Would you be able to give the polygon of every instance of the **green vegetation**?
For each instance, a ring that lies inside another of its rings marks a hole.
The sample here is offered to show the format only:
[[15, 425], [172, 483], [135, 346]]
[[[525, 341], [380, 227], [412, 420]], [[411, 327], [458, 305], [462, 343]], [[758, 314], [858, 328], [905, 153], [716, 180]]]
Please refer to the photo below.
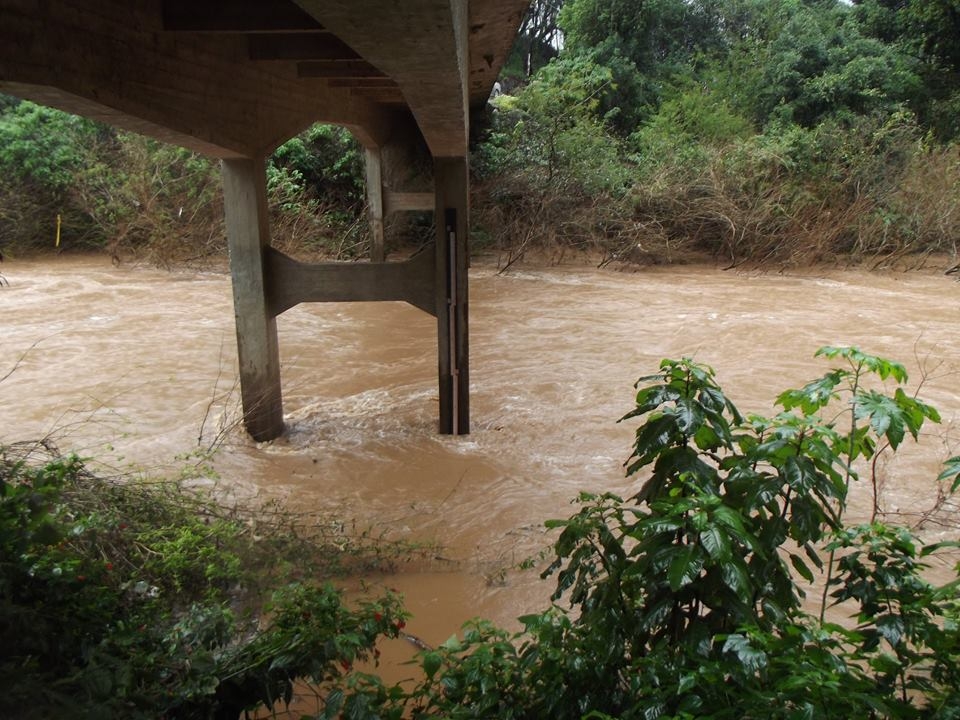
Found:
[[[953, 0], [643, 0], [533, 0], [502, 78], [508, 93], [495, 101], [473, 151], [473, 246], [499, 252], [502, 264], [511, 264], [531, 248], [585, 251], [605, 262], [661, 263], [705, 258], [731, 266], [746, 262], [782, 265], [859, 262], [878, 267], [921, 266], [931, 254], [956, 258], [960, 207], [960, 15]], [[192, 154], [9, 98], [0, 98], [0, 239], [10, 252], [54, 246], [57, 215], [62, 216], [62, 247], [104, 247], [116, 256], [134, 253], [159, 263], [223, 256], [225, 245], [216, 165]], [[276, 150], [268, 170], [275, 245], [288, 252], [344, 258], [363, 256], [368, 250], [361, 149], [344, 129], [316, 125]]]
[[[412, 686], [387, 687], [378, 677], [352, 671], [353, 661], [376, 656], [377, 637], [398, 635], [405, 615], [392, 595], [352, 608], [323, 579], [385, 561], [383, 544], [359, 541], [320, 525], [308, 530], [281, 513], [222, 507], [175, 484], [133, 484], [94, 477], [79, 460], [32, 446], [0, 448], [0, 714], [4, 717], [228, 718], [290, 698], [296, 679], [313, 681], [327, 718], [832, 718], [960, 718], [960, 577], [955, 542], [926, 545], [909, 530], [883, 522], [874, 472], [876, 460], [939, 419], [936, 410], [907, 392], [904, 366], [851, 348], [827, 347], [817, 354], [839, 364], [822, 377], [779, 396], [773, 417], [743, 416], [718, 385], [713, 370], [690, 359], [664, 360], [658, 373], [641, 379], [630, 420], [639, 422], [626, 471], [639, 479], [635, 495], [583, 494], [577, 514], [547, 524], [559, 532], [544, 577], [556, 577], [553, 606], [522, 619], [524, 631], [514, 635], [481, 620], [419, 658], [423, 678]], [[505, 79], [510, 93], [499, 98], [473, 155], [475, 246], [497, 250], [508, 266], [532, 248], [590, 251], [608, 262], [667, 262], [707, 256], [727, 265], [865, 261], [877, 266], [918, 266], [932, 253], [956, 256], [960, 206], [960, 12], [951, 0], [534, 0]], [[7, 253], [53, 247], [61, 218], [60, 246], [139, 255], [159, 263], [203, 260], [225, 252], [217, 166], [197, 155], [0, 95], [0, 239]], [[267, 170], [275, 244], [288, 251], [350, 258], [365, 253], [361, 151], [345, 130], [317, 125], [277, 149]], [[854, 482], [871, 485], [875, 511], [869, 523], [848, 523], [846, 498]], [[945, 556], [959, 576], [939, 587], [924, 578], [924, 568], [937, 556]], [[939, 478], [946, 494], [960, 487], [960, 457], [954, 457]]]
[[[928, 558], [956, 547], [956, 543], [925, 545], [908, 530], [879, 521], [849, 526], [845, 521], [847, 492], [879, 453], [895, 451], [907, 435], [916, 437], [925, 421], [940, 421], [935, 409], [903, 391], [907, 376], [901, 365], [848, 348], [826, 347], [817, 354], [842, 364], [822, 377], [777, 397], [782, 411], [771, 417], [743, 416], [717, 385], [713, 370], [687, 359], [662, 361], [659, 374], [641, 378], [635, 409], [622, 419], [640, 419], [627, 473], [642, 475], [637, 494], [625, 499], [608, 493], [581, 495], [582, 509], [569, 519], [547, 523], [561, 531], [554, 545], [555, 559], [543, 575], [557, 575], [554, 599], [568, 602], [522, 618], [525, 630], [513, 636], [479, 620], [436, 649], [420, 655], [425, 681], [408, 693], [388, 692], [372, 679], [345, 703], [346, 717], [543, 718], [738, 718], [954, 718], [960, 716], [960, 577], [938, 588], [921, 576]], [[953, 458], [939, 480], [956, 488], [960, 483], [960, 458]], [[841, 625], [823, 620], [827, 605], [848, 613], [851, 622]], [[353, 703], [378, 707], [377, 713], [353, 714]]]
[[[116, 258], [134, 255], [159, 265], [200, 262], [226, 257], [226, 245], [218, 164], [197, 154], [9, 97], [0, 103], [0, 243], [11, 253], [55, 249], [58, 215], [61, 222], [59, 249], [103, 249]], [[268, 167], [268, 187], [274, 244], [280, 249], [351, 258], [363, 252], [367, 231], [363, 223], [362, 154], [356, 141], [344, 129], [318, 125], [278, 147]]]
[[[324, 718], [753, 718], [960, 718], [960, 564], [953, 580], [937, 587], [923, 573], [935, 556], [956, 560], [957, 541], [926, 545], [909, 530], [882, 521], [875, 461], [941, 418], [935, 409], [907, 392], [904, 366], [848, 347], [824, 347], [816, 354], [839, 365], [803, 387], [779, 394], [777, 415], [742, 415], [722, 391], [712, 369], [688, 359], [662, 361], [659, 373], [639, 379], [635, 408], [621, 420], [640, 422], [626, 467], [639, 481], [633, 496], [583, 493], [579, 513], [546, 524], [559, 531], [545, 576], [557, 577], [551, 607], [520, 619], [525, 629], [514, 635], [478, 619], [462, 635], [418, 654], [422, 677], [412, 684], [387, 686], [377, 676], [352, 670], [355, 659], [377, 658], [377, 637], [397, 637], [405, 619], [397, 597], [388, 596], [351, 610], [331, 587], [318, 581], [341, 568], [330, 561], [383, 562], [381, 547], [351, 544], [343, 535], [303, 534], [287, 519], [273, 523], [263, 509], [238, 514], [174, 486], [118, 483], [93, 477], [76, 458], [37, 454], [38, 446], [6, 448], [0, 456], [0, 632], [3, 717], [237, 718], [244, 711], [289, 700], [297, 678], [312, 681]], [[853, 483], [868, 483], [876, 508], [869, 523], [847, 522], [847, 498]], [[960, 457], [953, 457], [939, 477], [944, 496], [960, 487]], [[290, 582], [291, 571], [319, 580], [312, 584]]]
[[[742, 262], [788, 264], [863, 261], [879, 266], [919, 266], [928, 253], [957, 255], [956, 210], [960, 196], [960, 163], [957, 156], [960, 30], [955, 3], [924, 0], [866, 0], [850, 5], [832, 0], [649, 0], [567, 0], [556, 13], [552, 0], [534, 0], [531, 17], [551, 18], [566, 39], [562, 50], [509, 98], [498, 101], [492, 129], [473, 163], [483, 181], [477, 189], [478, 237], [513, 258], [529, 244], [600, 251], [608, 261], [667, 262], [705, 256], [733, 266]], [[578, 186], [563, 181], [580, 176]]]
[[[290, 699], [295, 677], [322, 685], [340, 679], [357, 659], [374, 658], [376, 637], [397, 635], [405, 617], [396, 597], [388, 596], [349, 609], [333, 586], [320, 582], [346, 570], [384, 568], [396, 554], [388, 545], [345, 536], [327, 524], [309, 525], [273, 507], [247, 512], [225, 508], [176, 484], [103, 480], [89, 473], [76, 457], [62, 457], [40, 445], [20, 445], [0, 450], [0, 685], [0, 716], [7, 718], [227, 718], [234, 720], [242, 711]], [[314, 583], [294, 582], [294, 577], [313, 578]]]

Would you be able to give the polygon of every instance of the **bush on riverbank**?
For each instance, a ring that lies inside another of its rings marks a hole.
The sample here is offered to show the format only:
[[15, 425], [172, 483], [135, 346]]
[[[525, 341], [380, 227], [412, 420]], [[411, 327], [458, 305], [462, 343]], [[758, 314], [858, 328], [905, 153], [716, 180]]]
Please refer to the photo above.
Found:
[[[135, 257], [161, 266], [224, 259], [226, 248], [219, 164], [194, 153], [24, 101], [0, 96], [0, 245], [11, 255], [41, 251], [102, 249], [116, 258]], [[343, 259], [364, 253], [368, 229], [363, 221], [362, 158], [358, 144], [344, 129], [318, 125], [278, 148], [266, 170], [274, 245], [281, 249]]]
[[0, 678], [0, 716], [7, 718], [131, 718], [236, 719], [243, 711], [290, 699], [295, 678], [304, 678], [319, 684], [336, 682], [355, 660], [371, 657], [377, 636], [397, 636], [404, 616], [396, 597], [388, 596], [350, 608], [325, 580], [351, 567], [381, 568], [394, 557], [387, 546], [352, 538], [327, 525], [306, 526], [287, 514], [223, 507], [176, 484], [116, 482], [91, 475], [76, 457], [63, 457], [40, 444], [0, 448]]
[[[499, 100], [493, 131], [475, 157], [474, 246], [497, 251], [506, 265], [533, 247], [562, 257], [565, 250], [587, 251], [606, 262], [669, 263], [708, 258], [729, 267], [743, 263], [801, 266], [818, 263], [864, 263], [873, 267], [916, 267], [930, 255], [956, 257], [960, 238], [960, 147], [926, 138], [911, 113], [876, 114], [843, 121], [827, 118], [811, 128], [794, 123], [773, 123], [759, 132], [721, 100], [694, 90], [666, 103], [628, 138], [619, 137], [595, 115], [597, 90], [582, 81], [580, 97], [546, 71], [555, 66], [560, 77], [569, 78], [573, 72], [556, 61], [515, 97]], [[603, 79], [603, 68], [587, 68], [579, 71]]]
[[527, 19], [538, 32], [517, 45], [525, 49], [535, 37], [564, 37], [546, 56], [551, 58], [511, 98], [500, 98], [492, 132], [478, 150], [475, 167], [482, 171], [475, 238], [489, 243], [507, 264], [526, 248], [553, 249], [558, 257], [567, 248], [592, 249], [610, 261], [673, 262], [706, 256], [729, 266], [744, 262], [795, 265], [816, 262], [866, 262], [873, 265], [917, 266], [929, 253], [957, 255], [960, 196], [958, 32], [955, 13], [944, 4], [920, 0], [835, 2], [658, 0], [647, 4], [612, 0], [534, 0]]
[[[560, 530], [553, 562], [543, 575], [558, 578], [553, 600], [569, 602], [522, 618], [524, 632], [512, 635], [479, 620], [436, 649], [420, 654], [425, 680], [411, 691], [387, 690], [370, 677], [326, 716], [366, 717], [668, 720], [766, 718], [908, 719], [960, 717], [960, 576], [940, 587], [925, 581], [922, 571], [936, 554], [957, 548], [956, 541], [925, 546], [910, 530], [885, 524], [876, 509], [870, 523], [851, 525], [845, 518], [847, 495], [853, 483], [868, 483], [877, 494], [876, 458], [918, 434], [925, 421], [940, 422], [936, 410], [906, 393], [904, 366], [849, 348], [826, 347], [817, 353], [840, 365], [801, 388], [785, 391], [776, 400], [782, 411], [772, 417], [742, 416], [716, 383], [713, 370], [688, 359], [662, 361], [659, 373], [640, 379], [635, 409], [622, 419], [640, 419], [626, 472], [643, 475], [634, 496], [624, 499], [608, 493], [581, 495], [581, 511], [568, 519], [547, 524]], [[954, 457], [939, 479], [953, 492], [960, 486], [960, 457]], [[824, 619], [827, 607], [850, 618], [844, 626]], [[355, 708], [372, 706], [377, 711], [353, 715]]]

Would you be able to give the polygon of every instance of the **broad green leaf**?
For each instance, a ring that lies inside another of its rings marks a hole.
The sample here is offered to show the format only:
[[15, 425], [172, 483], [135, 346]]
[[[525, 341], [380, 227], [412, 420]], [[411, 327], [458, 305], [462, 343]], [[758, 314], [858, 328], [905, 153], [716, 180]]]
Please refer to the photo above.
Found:
[[654, 516], [637, 523], [637, 528], [641, 530], [643, 535], [651, 534], [674, 533], [684, 525], [680, 521], [659, 516]]
[[954, 479], [951, 485], [951, 492], [955, 492], [960, 486], [960, 455], [949, 458], [944, 465], [944, 470], [938, 475], [938, 481], [942, 481], [950, 478]]
[[784, 483], [795, 490], [805, 490], [805, 476], [796, 456], [788, 456], [780, 469], [781, 476]]
[[792, 565], [797, 572], [806, 580], [811, 583], [814, 582], [814, 575], [810, 569], [801, 557], [791, 552], [789, 556]]
[[440, 645], [441, 648], [454, 652], [458, 652], [462, 650], [463, 646], [460, 640], [456, 634], [452, 634], [445, 642]]
[[677, 693], [678, 695], [682, 695], [697, 685], [697, 676], [692, 673], [682, 675], [678, 684]]
[[712, 513], [716, 521], [724, 525], [732, 530], [737, 534], [738, 538], [742, 540], [747, 534], [741, 515], [734, 509], [724, 504], [713, 509]]
[[805, 543], [803, 546], [804, 551], [810, 561], [821, 571], [824, 569], [824, 564], [822, 559], [821, 559], [817, 550], [814, 546], [809, 543]]
[[658, 385], [643, 388], [638, 392], [636, 398], [636, 408], [631, 412], [631, 416], [633, 416], [647, 412], [666, 403], [676, 401], [680, 396], [678, 391], [668, 386]]
[[728, 636], [723, 647], [724, 653], [733, 653], [748, 672], [755, 672], [766, 666], [768, 661], [766, 653], [753, 647], [748, 638], [740, 634], [733, 634]]
[[855, 400], [856, 410], [855, 414], [858, 419], [867, 419], [876, 435], [880, 437], [885, 437], [890, 444], [892, 449], [896, 450], [905, 435], [903, 412], [892, 398], [871, 390], [858, 394]]
[[728, 535], [719, 527], [715, 525], [704, 529], [700, 534], [700, 541], [704, 548], [712, 559], [716, 561], [723, 561], [728, 559], [731, 555], [731, 545]]
[[906, 394], [899, 386], [894, 393], [894, 401], [901, 410], [904, 421], [913, 438], [916, 440], [919, 432], [925, 420], [928, 419], [936, 423], [940, 423], [941, 419], [938, 411], [934, 407]]
[[644, 708], [643, 715], [644, 720], [659, 720], [664, 712], [664, 706], [659, 703], [654, 703]]
[[424, 671], [428, 679], [432, 679], [441, 666], [442, 662], [441, 655], [437, 652], [427, 652], [423, 657], [422, 665], [423, 664]]
[[811, 414], [825, 406], [837, 397], [836, 389], [846, 376], [845, 371], [836, 370], [826, 374], [822, 377], [807, 384], [801, 388], [788, 390], [780, 394], [776, 399], [776, 403], [788, 411], [798, 407], [806, 414]]
[[715, 429], [711, 425], [704, 423], [699, 427], [694, 435], [694, 444], [701, 450], [714, 450], [722, 445], [721, 440]]
[[675, 407], [672, 411], [664, 411], [676, 417], [677, 429], [686, 436], [693, 436], [703, 423], [704, 417], [703, 412], [699, 405], [693, 400], [685, 398], [677, 399]]
[[749, 603], [752, 601], [753, 589], [747, 569], [739, 558], [732, 558], [728, 561], [721, 564], [721, 575], [726, 586], [744, 603]]
[[884, 380], [892, 376], [898, 383], [905, 383], [908, 378], [906, 370], [902, 364], [879, 357], [867, 354], [855, 347], [824, 346], [816, 351], [815, 357], [824, 357], [830, 359], [841, 357], [845, 359], [859, 371], [863, 368], [875, 373]]
[[893, 615], [885, 615], [877, 619], [876, 626], [878, 631], [891, 646], [895, 647], [899, 645], [904, 636], [905, 631], [903, 619], [901, 617]]
[[703, 558], [697, 545], [688, 545], [675, 552], [668, 570], [668, 579], [671, 589], [675, 592], [695, 579], [703, 568]]

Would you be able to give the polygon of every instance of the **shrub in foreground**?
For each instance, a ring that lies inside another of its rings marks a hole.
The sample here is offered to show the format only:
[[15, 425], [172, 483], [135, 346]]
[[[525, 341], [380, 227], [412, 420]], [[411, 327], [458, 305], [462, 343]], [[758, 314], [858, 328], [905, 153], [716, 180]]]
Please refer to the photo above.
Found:
[[[244, 521], [217, 516], [213, 506], [184, 493], [165, 493], [162, 488], [114, 483], [91, 476], [77, 458], [52, 456], [36, 465], [8, 447], [0, 453], [0, 649], [0, 716], [7, 718], [165, 718], [233, 720], [245, 711], [290, 699], [298, 677], [320, 683], [336, 681], [353, 662], [373, 655], [377, 636], [397, 635], [403, 616], [396, 598], [389, 596], [350, 609], [333, 587], [292, 583], [269, 567], [287, 560], [274, 545], [265, 555]], [[263, 584], [275, 588], [262, 598]]]
[[[524, 618], [525, 632], [513, 636], [481, 621], [468, 625], [464, 635], [420, 656], [426, 679], [409, 693], [389, 692], [373, 680], [342, 704], [348, 717], [358, 708], [379, 707], [363, 717], [688, 719], [693, 718], [960, 718], [960, 605], [956, 596], [960, 579], [936, 588], [921, 576], [926, 558], [956, 543], [925, 546], [906, 529], [874, 521], [850, 526], [844, 520], [848, 492], [860, 466], [887, 449], [896, 450], [908, 433], [915, 438], [924, 422], [940, 420], [935, 409], [904, 392], [906, 373], [901, 365], [848, 348], [822, 348], [818, 354], [844, 363], [813, 382], [778, 396], [782, 411], [772, 417], [743, 416], [717, 385], [712, 369], [689, 360], [664, 360], [658, 374], [642, 378], [635, 409], [623, 419], [641, 418], [627, 472], [645, 477], [633, 497], [583, 494], [581, 510], [569, 519], [548, 524], [561, 530], [547, 574], [558, 577], [554, 599], [570, 602]], [[824, 620], [828, 604], [847, 611], [852, 621], [843, 626]], [[952, 458], [940, 479], [957, 487], [960, 458]], [[871, 386], [871, 379], [895, 385], [892, 395]], [[818, 591], [805, 600], [805, 586]]]

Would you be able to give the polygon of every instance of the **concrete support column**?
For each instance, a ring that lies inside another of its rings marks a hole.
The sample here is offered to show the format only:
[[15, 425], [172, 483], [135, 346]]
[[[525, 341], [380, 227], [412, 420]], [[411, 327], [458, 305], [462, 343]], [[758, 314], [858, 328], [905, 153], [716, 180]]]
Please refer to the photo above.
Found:
[[445, 434], [469, 434], [468, 293], [468, 219], [469, 213], [468, 170], [466, 157], [435, 158], [434, 165], [437, 237], [436, 250], [436, 291], [438, 330], [438, 355], [440, 414], [439, 431]]
[[224, 159], [221, 164], [224, 195], [225, 217], [228, 240], [237, 334], [239, 365], [244, 422], [248, 432], [257, 441], [273, 440], [284, 431], [278, 343], [275, 319], [269, 311], [264, 258], [264, 251], [270, 244], [269, 222], [267, 206], [265, 165], [263, 158], [249, 159]]
[[384, 199], [382, 169], [382, 158], [380, 148], [367, 148], [365, 152], [366, 182], [366, 193], [371, 236], [371, 253], [370, 258], [372, 262], [385, 262], [384, 217]]

